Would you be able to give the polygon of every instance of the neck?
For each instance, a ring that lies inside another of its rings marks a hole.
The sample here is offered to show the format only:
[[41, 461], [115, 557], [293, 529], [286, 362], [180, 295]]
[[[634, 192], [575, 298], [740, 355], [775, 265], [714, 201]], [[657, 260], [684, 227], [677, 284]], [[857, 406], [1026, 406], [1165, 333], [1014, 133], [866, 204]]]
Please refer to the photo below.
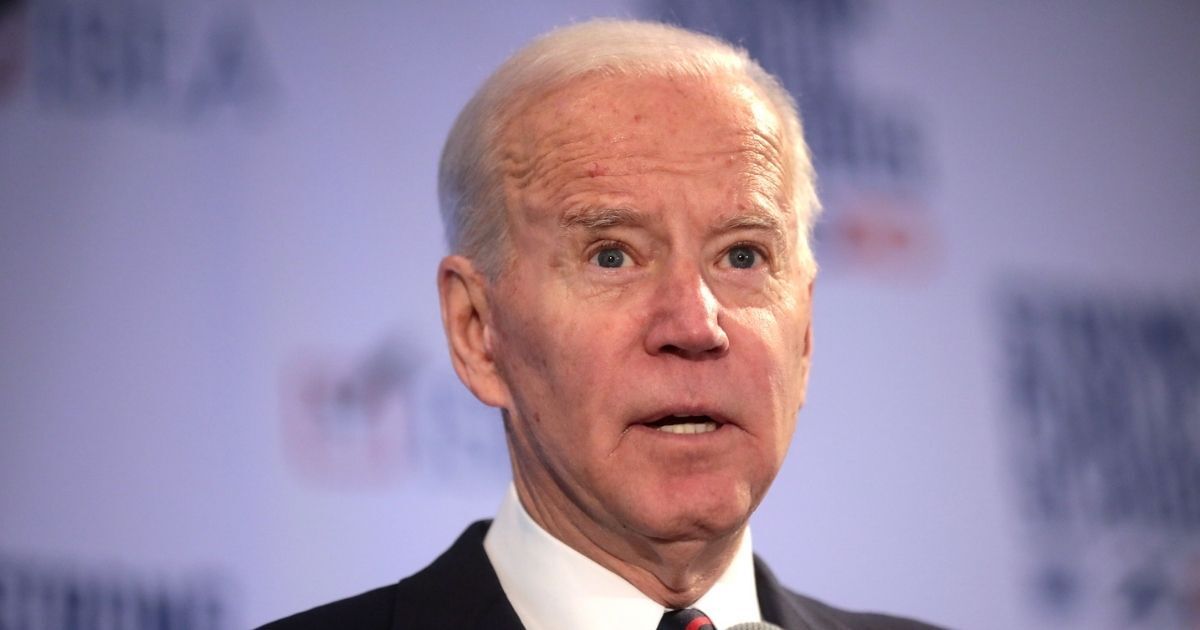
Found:
[[553, 501], [529, 492], [519, 475], [514, 479], [521, 504], [532, 519], [550, 535], [627, 581], [645, 595], [666, 608], [685, 608], [699, 600], [728, 568], [736, 553], [745, 529], [745, 523], [732, 532], [706, 539], [662, 540], [627, 531], [622, 535], [617, 535], [596, 522], [569, 500]]

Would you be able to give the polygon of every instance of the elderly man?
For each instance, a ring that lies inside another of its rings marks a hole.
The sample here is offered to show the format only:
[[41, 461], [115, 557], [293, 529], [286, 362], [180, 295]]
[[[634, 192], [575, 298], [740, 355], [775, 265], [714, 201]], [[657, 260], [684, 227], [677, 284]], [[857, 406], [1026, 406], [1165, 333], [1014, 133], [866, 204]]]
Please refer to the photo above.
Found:
[[272, 627], [631, 629], [769, 628], [926, 628], [898, 618], [843, 612], [784, 589], [751, 551], [747, 524], [783, 462], [805, 394], [811, 348], [811, 295], [816, 268], [809, 239], [817, 204], [810, 160], [793, 103], [777, 82], [741, 51], [706, 36], [658, 24], [598, 20], [554, 31], [520, 50], [492, 75], [459, 115], [443, 153], [439, 183], [443, 217], [452, 251], [437, 272], [443, 319], [455, 370], [474, 395], [503, 414], [514, 484], [494, 523], [478, 522], [428, 568], [396, 584], [293, 616]]

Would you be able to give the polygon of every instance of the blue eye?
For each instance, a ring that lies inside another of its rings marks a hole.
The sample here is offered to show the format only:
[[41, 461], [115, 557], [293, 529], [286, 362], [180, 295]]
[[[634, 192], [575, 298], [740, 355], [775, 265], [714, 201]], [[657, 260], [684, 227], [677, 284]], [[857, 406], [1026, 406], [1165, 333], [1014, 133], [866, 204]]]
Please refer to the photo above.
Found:
[[757, 261], [757, 253], [753, 248], [746, 246], [737, 246], [730, 249], [727, 255], [730, 265], [735, 268], [744, 269], [748, 269], [753, 267]]
[[625, 254], [620, 249], [610, 247], [600, 250], [593, 258], [594, 262], [601, 267], [608, 268], [618, 268], [624, 266], [625, 260]]

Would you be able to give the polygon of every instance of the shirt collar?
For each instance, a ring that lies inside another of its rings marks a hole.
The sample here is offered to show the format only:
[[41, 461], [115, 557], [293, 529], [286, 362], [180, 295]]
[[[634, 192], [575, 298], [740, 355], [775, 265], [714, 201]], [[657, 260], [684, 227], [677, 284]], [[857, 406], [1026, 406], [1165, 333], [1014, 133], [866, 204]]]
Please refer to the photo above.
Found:
[[[584, 630], [620, 628], [654, 630], [665, 609], [622, 578], [553, 537], [532, 520], [520, 502], [511, 483], [498, 513], [484, 540], [484, 548], [506, 595], [527, 630], [550, 630], [561, 627]], [[755, 581], [749, 529], [744, 532], [731, 564], [694, 606], [705, 612], [719, 629], [738, 623], [761, 620]]]

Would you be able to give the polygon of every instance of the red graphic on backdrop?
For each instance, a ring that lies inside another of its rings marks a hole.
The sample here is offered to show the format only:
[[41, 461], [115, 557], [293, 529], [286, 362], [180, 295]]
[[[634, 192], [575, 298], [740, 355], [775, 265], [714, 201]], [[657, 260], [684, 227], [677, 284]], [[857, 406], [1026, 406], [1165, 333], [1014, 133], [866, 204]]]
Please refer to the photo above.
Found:
[[405, 354], [391, 344], [385, 344], [365, 358], [338, 355], [331, 352], [309, 352], [292, 360], [283, 370], [280, 395], [285, 456], [293, 470], [310, 481], [339, 486], [374, 486], [391, 482], [403, 473], [410, 426], [409, 381], [413, 369]]

